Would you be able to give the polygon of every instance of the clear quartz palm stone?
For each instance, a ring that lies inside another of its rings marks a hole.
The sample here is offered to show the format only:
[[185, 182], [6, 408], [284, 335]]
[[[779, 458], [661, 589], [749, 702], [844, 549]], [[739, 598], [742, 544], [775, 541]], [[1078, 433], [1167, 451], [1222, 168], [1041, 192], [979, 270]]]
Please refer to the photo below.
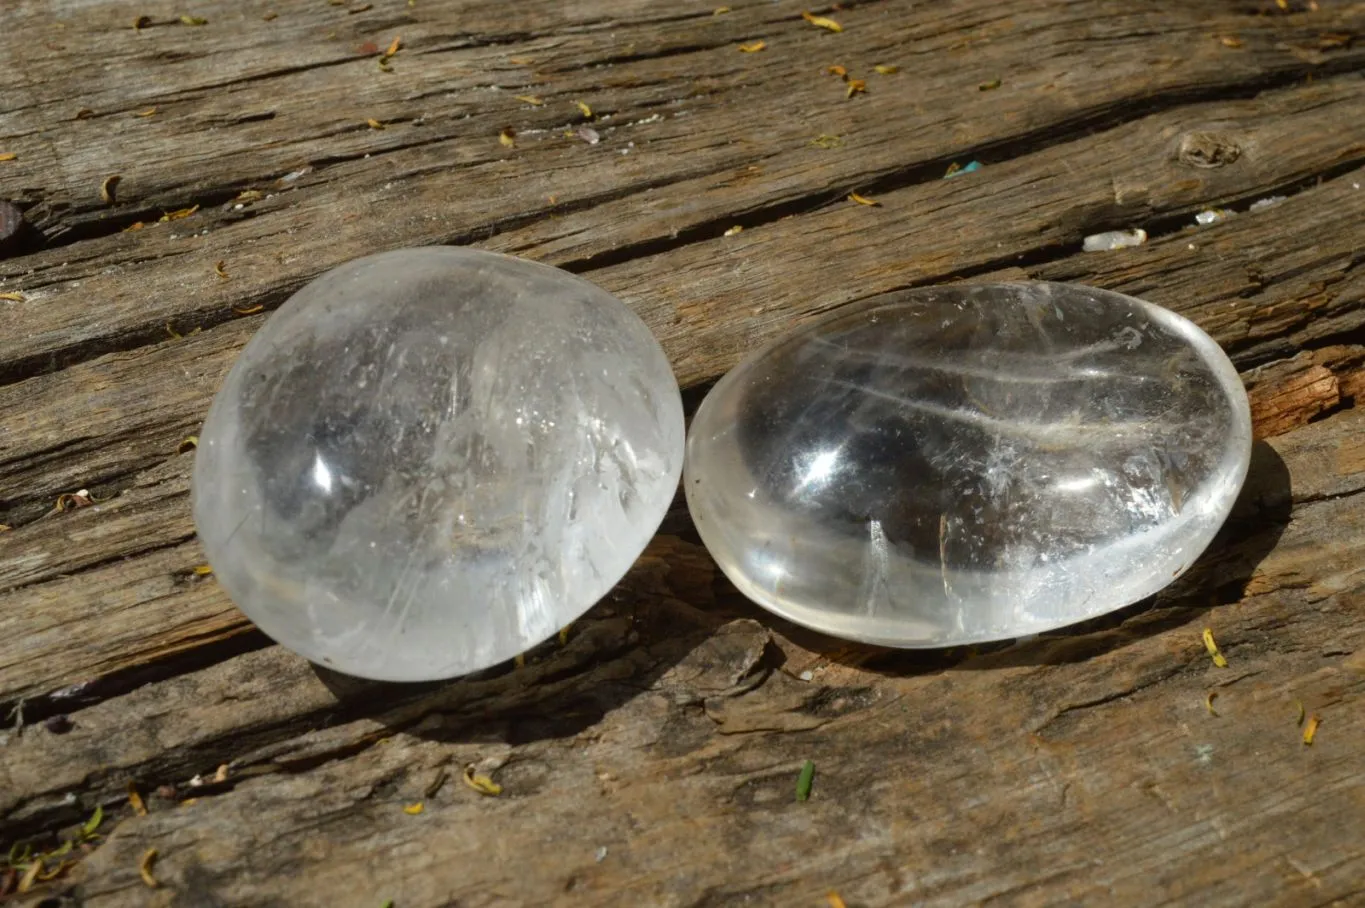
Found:
[[581, 615], [625, 574], [658, 527], [675, 493], [683, 459], [684, 423], [679, 390], [662, 349], [641, 320], [619, 300], [580, 278], [544, 265], [467, 248], [429, 247], [368, 256], [327, 272], [286, 301], [247, 345], [212, 404], [200, 437], [193, 480], [193, 516], [216, 577], [236, 603], [268, 636], [317, 663], [359, 677], [399, 681], [442, 679], [489, 667], [529, 649]]
[[946, 287], [898, 292], [800, 328], [742, 362], [712, 389], [694, 418], [688, 438], [684, 486], [698, 532], [724, 572], [749, 599], [796, 623], [840, 637], [892, 646], [935, 647], [1012, 638], [1065, 626], [1136, 602], [1168, 585], [1204, 550], [1228, 515], [1248, 470], [1251, 442], [1249, 403], [1233, 366], [1212, 339], [1186, 319], [1152, 304], [1111, 292], [1060, 284], [1024, 283]]

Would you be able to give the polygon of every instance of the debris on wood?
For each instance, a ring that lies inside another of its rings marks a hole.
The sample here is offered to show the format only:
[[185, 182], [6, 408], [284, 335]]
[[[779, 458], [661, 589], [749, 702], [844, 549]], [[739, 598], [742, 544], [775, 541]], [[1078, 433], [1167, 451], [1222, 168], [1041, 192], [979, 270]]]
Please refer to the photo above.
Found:
[[524, 669], [526, 666], [526, 659], [525, 654], [519, 653], [514, 658], [514, 667], [518, 669]]
[[1148, 236], [1145, 230], [1138, 228], [1127, 231], [1109, 231], [1091, 235], [1084, 238], [1082, 249], [1087, 252], [1107, 251], [1140, 246], [1146, 243]]
[[74, 115], [73, 119], [78, 120], [82, 120], [87, 119], [93, 116], [95, 112], [91, 109], [87, 108], [80, 108]]
[[90, 817], [81, 827], [81, 838], [87, 840], [96, 835], [104, 817], [102, 805], [97, 805], [94, 811]]
[[537, 96], [531, 95], [518, 95], [514, 97], [514, 99], [535, 107], [543, 106], [545, 102]]
[[239, 315], [249, 315], [261, 312], [264, 308], [263, 304], [259, 304], [247, 307], [232, 307], [232, 311]]
[[385, 124], [378, 120], [373, 118], [367, 118], [366, 123], [372, 130], [381, 130], [385, 129]]
[[576, 136], [588, 144], [593, 145], [598, 144], [600, 140], [600, 134], [593, 128], [586, 126], [579, 126], [575, 132]]
[[803, 764], [799, 774], [796, 786], [796, 800], [800, 802], [807, 801], [810, 797], [815, 770], [815, 765], [813, 761], [807, 759]]
[[182, 23], [188, 26], [202, 26], [207, 24], [208, 20], [204, 17], [189, 15], [181, 15], [179, 18]]
[[1303, 703], [1296, 699], [1297, 712], [1296, 727], [1302, 726], [1304, 722], [1306, 713]]
[[420, 802], [405, 805], [403, 808], [404, 813], [415, 816], [421, 814], [424, 810], [424, 804]]
[[1312, 746], [1316, 733], [1321, 723], [1321, 717], [1315, 713], [1308, 720], [1303, 732], [1302, 740], [1305, 746]]
[[847, 85], [846, 98], [852, 98], [855, 94], [866, 93], [866, 84], [865, 80], [857, 79], [847, 79]]
[[767, 46], [765, 40], [756, 40], [751, 42], [743, 43], [738, 46], [738, 50], [743, 53], [755, 53], [765, 50]]
[[996, 78], [985, 82], [983, 82], [978, 85], [978, 91], [989, 91], [1000, 88], [1004, 81], [1000, 78]]
[[143, 853], [138, 864], [138, 872], [143, 883], [150, 888], [158, 888], [160, 884], [153, 875], [152, 871], [159, 852], [156, 848], [150, 848]]
[[229, 275], [225, 269], [225, 260], [219, 260], [215, 263], [214, 270], [215, 274], [222, 279], [229, 279]]
[[1202, 638], [1206, 649], [1215, 665], [1220, 668], [1224, 668], [1228, 667], [1228, 662], [1221, 653], [1214, 638], [1211, 628], [1205, 628], [1202, 633]]
[[714, 9], [712, 15], [717, 16], [725, 14], [730, 12], [731, 8], [727, 6], [722, 6]]
[[156, 105], [135, 113], [135, 116], [142, 118], [147, 118], [155, 115], [159, 109]]
[[488, 776], [474, 773], [475, 768], [473, 764], [468, 764], [465, 769], [462, 777], [467, 786], [480, 793], [487, 796], [496, 796], [502, 793], [502, 787]]
[[983, 165], [978, 161], [974, 160], [966, 164], [961, 166], [954, 162], [950, 164], [945, 173], [943, 178], [945, 179], [979, 171]]
[[1219, 41], [1223, 46], [1234, 49], [1243, 47], [1243, 43], [1240, 38], [1231, 35], [1219, 36]]
[[900, 69], [899, 65], [889, 64], [874, 65], [874, 71], [879, 74], [884, 75], [890, 75], [898, 73]]
[[843, 27], [839, 23], [832, 19], [826, 17], [814, 15], [809, 12], [802, 12], [802, 18], [807, 22], [813, 25], [835, 33], [839, 33], [843, 31]]
[[[216, 783], [221, 783], [227, 781], [229, 774], [229, 766], [226, 764], [220, 764], [215, 773], [213, 780]], [[200, 573], [200, 569], [196, 568], [196, 573]], [[211, 566], [208, 572], [212, 572]], [[206, 564], [204, 567], [208, 567]]]
[[591, 107], [586, 102], [578, 101], [574, 103], [583, 117], [587, 119], [592, 119], [594, 115]]
[[1215, 699], [1219, 696], [1219, 691], [1210, 691], [1206, 696], [1205, 702], [1206, 708], [1209, 714], [1214, 717], [1218, 717], [1219, 715], [1213, 704]]
[[152, 25], [153, 21], [151, 17], [146, 15], [141, 15], [134, 20], [131, 26], [133, 30], [138, 31]]
[[531, 58], [523, 57], [508, 57], [508, 62], [515, 65], [532, 65], [535, 61]]
[[158, 222], [168, 222], [182, 219], [190, 217], [198, 211], [200, 206], [196, 204], [188, 208], [164, 213]]
[[569, 638], [572, 623], [563, 627], [558, 633], [558, 641], [560, 646], [567, 645]]
[[12, 152], [6, 152], [4, 153], [0, 153], [0, 162], [8, 162], [17, 160], [17, 154]]
[[516, 144], [516, 132], [513, 127], [507, 126], [502, 129], [499, 135], [499, 141], [501, 145], [507, 148], [513, 148]]
[[26, 299], [25, 295], [21, 292], [15, 291], [0, 292], [0, 300], [12, 302], [24, 302]]
[[1195, 217], [1196, 224], [1202, 226], [1206, 226], [1218, 223], [1226, 219], [1231, 216], [1232, 212], [1225, 210], [1211, 208], [1198, 212]]
[[262, 17], [263, 21], [272, 21], [279, 17], [276, 11], [271, 10], [263, 14]]
[[842, 79], [846, 79], [848, 74], [847, 68], [842, 65], [836, 64], [828, 66], [825, 70], [827, 74], [838, 76]]
[[192, 570], [192, 573], [196, 576], [207, 576], [213, 574], [213, 569], [211, 565], [208, 564], [196, 565]]
[[146, 816], [148, 813], [147, 807], [138, 790], [135, 782], [129, 781], [127, 787], [129, 804], [137, 816]]
[[63, 493], [58, 496], [55, 505], [56, 512], [62, 512], [86, 507], [99, 502], [91, 496], [88, 490], [82, 489], [74, 493]]
[[38, 876], [43, 871], [43, 862], [41, 858], [36, 858], [28, 865], [27, 869], [19, 881], [17, 886], [16, 893], [23, 894], [30, 890], [36, 881]]
[[810, 141], [810, 145], [825, 149], [833, 149], [841, 147], [843, 143], [842, 137], [829, 134], [821, 134]]
[[1249, 212], [1259, 211], [1276, 205], [1287, 200], [1287, 196], [1277, 195], [1260, 199], [1250, 205], [1248, 209]]
[[742, 225], [735, 225], [724, 231], [723, 236], [728, 237], [736, 235], [742, 232], [744, 228]]
[[837, 891], [830, 891], [826, 896], [829, 908], [847, 908], [846, 904]]
[[874, 207], [881, 207], [881, 203], [877, 201], [854, 192], [849, 194], [848, 199], [860, 205]]
[[99, 192], [100, 200], [106, 204], [114, 204], [116, 200], [116, 192], [117, 186], [122, 178], [119, 174], [109, 175], [101, 184]]

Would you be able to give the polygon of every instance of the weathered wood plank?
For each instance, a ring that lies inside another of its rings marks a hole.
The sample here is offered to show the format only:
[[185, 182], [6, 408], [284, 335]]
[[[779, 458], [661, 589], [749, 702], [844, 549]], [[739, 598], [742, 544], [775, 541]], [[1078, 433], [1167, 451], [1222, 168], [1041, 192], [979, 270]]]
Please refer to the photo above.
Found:
[[[132, 13], [102, 0], [22, 1], [5, 12], [0, 87], [0, 193], [20, 200], [49, 245], [0, 262], [0, 341], [0, 521], [18, 526], [0, 535], [0, 717], [22, 703], [28, 726], [0, 731], [0, 852], [16, 837], [51, 841], [101, 803], [112, 835], [66, 879], [41, 888], [87, 904], [493, 904], [816, 905], [834, 888], [851, 904], [1322, 904], [1365, 899], [1361, 616], [1365, 604], [1364, 291], [1358, 238], [1365, 219], [1365, 5], [1345, 0], [1182, 3], [870, 2], [835, 11], [840, 35], [804, 23], [797, 2], [700, 3], [359, 2], [196, 10], [153, 0]], [[742, 601], [695, 542], [661, 535], [614, 596], [518, 668], [444, 685], [395, 688], [324, 675], [254, 633], [210, 578], [198, 577], [187, 493], [191, 454], [178, 453], [235, 354], [265, 318], [232, 310], [274, 306], [318, 271], [368, 250], [427, 242], [471, 242], [568, 266], [628, 299], [661, 337], [685, 387], [698, 388], [794, 321], [900, 286], [997, 274], [1084, 282], [1138, 294], [1187, 314], [1219, 339], [1243, 371], [1263, 444], [1233, 521], [1207, 556], [1155, 602], [1076, 630], [989, 652], [905, 653], [839, 644], [774, 620]], [[1087, 232], [1144, 226], [1149, 245], [1104, 255], [1078, 252]], [[458, 781], [470, 762], [505, 785], [501, 798], [480, 797]], [[47, 517], [58, 494], [83, 488], [114, 499]], [[805, 758], [818, 762], [814, 799], [794, 802], [795, 772]], [[1302, 745], [1296, 702], [1324, 720], [1313, 747]], [[868, 78], [868, 92], [849, 100], [830, 63]], [[1211, 626], [1232, 666], [1212, 668], [1199, 638]], [[1186, 226], [1207, 205], [1241, 212], [1210, 228]], [[123, 234], [125, 226], [198, 204], [193, 216]], [[598, 144], [565, 133], [585, 124], [575, 101], [591, 103]], [[137, 861], [157, 847], [158, 891], [139, 881]], [[975, 157], [984, 171], [943, 182], [944, 168]], [[135, 819], [125, 801], [134, 780], [153, 810]], [[374, 54], [400, 33], [404, 47], [383, 73]], [[98, 194], [110, 173], [123, 174], [112, 204]], [[852, 189], [876, 197], [879, 209], [844, 202]], [[1289, 200], [1247, 213], [1270, 193]]]

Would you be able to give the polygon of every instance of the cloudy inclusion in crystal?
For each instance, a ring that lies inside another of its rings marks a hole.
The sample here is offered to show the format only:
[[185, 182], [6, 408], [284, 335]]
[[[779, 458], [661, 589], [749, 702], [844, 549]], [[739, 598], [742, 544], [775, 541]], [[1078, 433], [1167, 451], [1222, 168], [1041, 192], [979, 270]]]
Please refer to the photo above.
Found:
[[486, 668], [526, 651], [581, 615], [623, 576], [659, 525], [675, 490], [682, 463], [683, 419], [678, 388], [662, 350], [643, 322], [619, 301], [586, 281], [547, 266], [476, 250], [432, 246], [374, 255], [329, 271], [286, 302], [245, 348], [212, 405], [198, 443], [193, 486], [194, 521], [216, 576], [239, 607], [271, 637], [315, 662], [352, 675], [383, 680], [436, 680]]
[[1115, 293], [1059, 284], [1027, 283], [936, 288], [896, 293], [807, 326], [744, 361], [716, 385], [697, 412], [689, 434], [684, 485], [698, 532], [726, 574], [750, 599], [793, 621], [838, 636], [895, 646], [948, 646], [1038, 633], [1102, 614], [1154, 594], [1190, 566], [1228, 516], [1248, 469], [1251, 443], [1249, 405], [1235, 370], [1215, 342], [1187, 320], [1156, 306]]

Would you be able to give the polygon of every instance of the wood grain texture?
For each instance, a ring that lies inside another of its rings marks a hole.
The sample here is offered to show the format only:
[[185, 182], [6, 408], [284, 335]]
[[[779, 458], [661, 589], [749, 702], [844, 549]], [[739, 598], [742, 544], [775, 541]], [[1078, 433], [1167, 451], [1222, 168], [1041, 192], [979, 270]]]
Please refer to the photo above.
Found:
[[[0, 865], [0, 902], [123, 905], [498, 905], [820, 906], [836, 890], [848, 905], [1365, 905], [1365, 711], [1365, 419], [1356, 405], [1365, 386], [1365, 4], [1351, 0], [1116, 3], [1112, 0], [887, 0], [813, 9], [845, 27], [836, 34], [803, 21], [801, 3], [581, 0], [184, 4], [17, 0], [0, 13], [0, 195], [17, 203], [36, 232], [0, 259], [0, 525], [0, 652], [0, 853], [17, 841], [56, 845], [100, 804], [108, 834], [72, 868], [20, 897]], [[1006, 646], [912, 653], [841, 644], [774, 620], [742, 600], [699, 546], [680, 507], [621, 586], [558, 641], [477, 678], [421, 687], [369, 684], [319, 671], [256, 633], [207, 575], [189, 514], [190, 437], [239, 349], [291, 292], [325, 269], [370, 250], [465, 242], [566, 266], [624, 298], [661, 338], [690, 401], [744, 354], [803, 320], [901, 286], [996, 278], [1077, 281], [1139, 295], [1189, 316], [1220, 342], [1244, 374], [1260, 439], [1239, 508], [1210, 552], [1160, 597], [1068, 632]], [[1141, 226], [1152, 239], [1137, 249], [1083, 254], [1086, 234]], [[807, 758], [817, 765], [812, 799], [795, 801], [796, 773]], [[485, 797], [460, 781], [471, 764], [504, 788]], [[1214, 668], [1199, 635], [1211, 627], [1230, 667]], [[1313, 745], [1303, 745], [1298, 706], [1322, 719]], [[137, 872], [146, 849], [157, 848], [155, 890]], [[93, 503], [57, 510], [58, 497], [81, 489]], [[852, 98], [830, 64], [867, 82]], [[137, 817], [126, 800], [132, 782], [151, 808]], [[981, 171], [944, 180], [948, 166], [974, 160]], [[1193, 215], [1212, 207], [1232, 214], [1199, 228]]]

